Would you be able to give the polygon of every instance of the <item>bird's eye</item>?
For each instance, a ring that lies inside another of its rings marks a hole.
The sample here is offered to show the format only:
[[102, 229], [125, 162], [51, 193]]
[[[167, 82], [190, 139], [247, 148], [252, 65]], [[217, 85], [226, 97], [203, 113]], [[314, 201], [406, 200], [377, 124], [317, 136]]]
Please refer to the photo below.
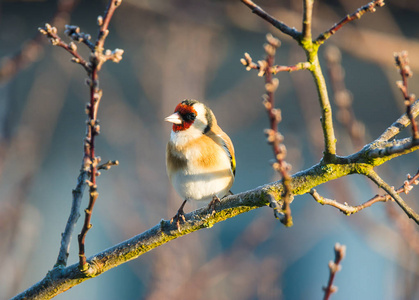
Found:
[[188, 113], [184, 115], [183, 114], [183, 118], [185, 121], [189, 121], [190, 122], [195, 120], [196, 116], [196, 114], [191, 112], [192, 113]]

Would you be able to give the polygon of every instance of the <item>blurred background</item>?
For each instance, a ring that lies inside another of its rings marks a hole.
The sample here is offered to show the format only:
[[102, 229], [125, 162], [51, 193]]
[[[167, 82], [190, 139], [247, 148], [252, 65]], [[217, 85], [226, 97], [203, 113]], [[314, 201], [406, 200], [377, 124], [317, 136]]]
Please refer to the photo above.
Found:
[[[236, 149], [237, 169], [233, 193], [239, 193], [279, 179], [271, 167], [272, 149], [266, 144], [263, 129], [269, 126], [261, 100], [265, 81], [254, 71], [247, 72], [239, 61], [245, 51], [256, 61], [264, 58], [265, 35], [270, 32], [282, 41], [275, 61], [282, 65], [291, 65], [304, 60], [304, 54], [293, 41], [256, 16], [238, 0], [223, 1], [209, 0], [200, 1], [124, 0], [111, 22], [106, 48], [126, 50], [120, 64], [106, 63], [100, 73], [100, 85], [104, 93], [99, 110], [101, 133], [97, 140], [97, 153], [104, 161], [118, 159], [121, 165], [103, 173], [98, 179], [99, 197], [93, 212], [93, 228], [87, 233], [86, 250], [88, 257], [137, 234], [174, 215], [182, 200], [171, 187], [165, 172], [165, 146], [172, 127], [163, 121], [183, 98], [201, 99], [212, 108], [221, 126], [231, 137]], [[261, 208], [173, 241], [121, 266], [83, 283], [60, 295], [57, 299], [321, 299], [328, 279], [328, 262], [334, 258], [333, 247], [338, 242], [347, 246], [347, 255], [334, 283], [340, 289], [331, 299], [419, 299], [419, 234], [417, 228], [394, 203], [379, 203], [349, 218], [333, 208], [321, 206], [308, 195], [297, 196], [291, 206], [295, 225], [288, 229], [275, 219], [271, 208]], [[0, 6], [0, 195], [0, 299], [9, 298], [42, 279], [55, 263], [72, 200], [71, 194], [81, 167], [86, 116], [83, 110], [90, 96], [82, 67], [70, 62], [70, 55], [61, 48], [53, 47], [36, 29], [48, 22], [57, 27], [59, 35], [65, 40], [64, 24], [75, 24], [95, 38], [97, 33], [96, 17], [103, 14], [107, 1], [35, 1], [2, 0]], [[376, 138], [405, 111], [402, 97], [395, 84], [400, 78], [394, 64], [393, 52], [407, 50], [414, 75], [409, 81], [409, 91], [419, 94], [419, 2], [415, 0], [387, 0], [386, 6], [346, 26], [329, 40], [320, 50], [321, 61], [332, 101], [335, 97], [327, 67], [339, 69], [340, 63], [329, 64], [324, 57], [329, 52], [335, 62], [341, 50], [346, 98], [349, 108], [338, 101], [333, 103], [339, 155], [351, 154]], [[284, 136], [293, 173], [311, 166], [320, 160], [323, 145], [317, 96], [311, 76], [307, 71], [277, 74], [280, 84], [276, 94], [276, 104], [284, 114], [279, 129]], [[362, 177], [353, 175], [316, 188], [321, 195], [354, 205], [360, 204], [381, 192]], [[365, 4], [365, 0], [341, 0], [337, 1], [316, 1], [314, 8], [313, 36], [317, 36], [343, 17]], [[376, 170], [391, 185], [400, 187], [408, 174], [415, 174], [418, 167], [418, 152], [391, 161]], [[258, 4], [275, 17], [301, 30], [302, 1], [263, 1]], [[78, 262], [76, 234], [81, 231], [82, 217], [78, 223], [70, 251], [69, 264]], [[419, 191], [414, 190], [404, 198], [417, 212]], [[87, 58], [88, 50], [79, 44], [79, 51]], [[200, 206], [188, 202], [186, 212]], [[88, 206], [86, 196], [81, 208]]]

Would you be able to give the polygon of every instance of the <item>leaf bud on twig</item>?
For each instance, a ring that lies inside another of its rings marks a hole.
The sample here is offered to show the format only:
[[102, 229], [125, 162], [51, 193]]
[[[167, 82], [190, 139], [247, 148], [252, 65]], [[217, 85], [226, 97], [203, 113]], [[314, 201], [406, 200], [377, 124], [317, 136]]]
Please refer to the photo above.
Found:
[[268, 43], [266, 44], [264, 44], [264, 48], [266, 53], [268, 54], [266, 55], [273, 56], [274, 56], [276, 52], [276, 48], [272, 45]]
[[59, 44], [59, 39], [55, 38], [51, 38], [50, 41], [53, 46], [55, 46]]
[[103, 18], [100, 14], [97, 18], [97, 22], [98, 26], [102, 26], [103, 24]]
[[68, 45], [69, 49], [73, 51], [73, 52], [77, 51], [77, 47], [75, 43], [74, 42], [70, 42]]
[[281, 110], [280, 109], [272, 108], [271, 113], [272, 113], [274, 117], [276, 122], [279, 123], [281, 122], [282, 118], [281, 114]]
[[280, 40], [274, 37], [272, 34], [268, 33], [266, 36], [266, 38], [269, 44], [276, 48], [279, 48], [281, 44]]
[[268, 97], [268, 95], [264, 94], [262, 97], [263, 99], [262, 103], [264, 106], [266, 110], [271, 110], [272, 106], [273, 105], [269, 102]]
[[266, 69], [268, 66], [268, 62], [267, 64], [266, 60], [260, 60], [258, 61], [259, 71], [258, 76], [260, 77], [264, 76]]
[[45, 35], [47, 34], [47, 32], [44, 28], [40, 27], [38, 29], [39, 32]]
[[52, 28], [50, 24], [48, 23], [45, 24], [45, 29], [49, 34], [51, 32], [51, 28]]
[[112, 61], [117, 63], [121, 61], [122, 59], [122, 54], [123, 56], [124, 50], [122, 49], [116, 48], [112, 53]]
[[279, 85], [279, 80], [277, 78], [273, 78], [271, 82], [265, 84], [265, 89], [268, 91], [266, 92], [274, 93], [278, 87]]

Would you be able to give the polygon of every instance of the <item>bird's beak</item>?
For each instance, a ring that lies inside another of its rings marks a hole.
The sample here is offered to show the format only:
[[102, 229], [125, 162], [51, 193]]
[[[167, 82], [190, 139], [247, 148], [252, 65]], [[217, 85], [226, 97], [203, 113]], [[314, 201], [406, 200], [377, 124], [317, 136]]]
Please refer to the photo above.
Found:
[[174, 124], [178, 124], [178, 125], [182, 124], [182, 119], [178, 113], [176, 112], [169, 116], [164, 119], [165, 121], [170, 122]]

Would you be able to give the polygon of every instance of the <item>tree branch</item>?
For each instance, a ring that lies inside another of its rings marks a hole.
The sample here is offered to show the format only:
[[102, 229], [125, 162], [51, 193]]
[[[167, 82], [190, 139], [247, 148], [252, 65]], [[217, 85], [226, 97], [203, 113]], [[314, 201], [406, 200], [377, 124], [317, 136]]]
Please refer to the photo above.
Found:
[[303, 10], [302, 39], [304, 40], [311, 43], [312, 41], [312, 15], [314, 0], [304, 0], [303, 3]]
[[366, 208], [371, 206], [375, 203], [380, 202], [384, 202], [388, 201], [390, 197], [382, 197], [378, 195], [365, 202], [362, 204], [355, 206], [351, 206], [346, 203], [343, 204], [336, 201], [336, 200], [325, 198], [319, 195], [317, 191], [314, 189], [310, 189], [310, 193], [317, 202], [323, 205], [328, 205], [334, 207], [338, 209], [343, 213], [348, 216], [352, 214], [356, 213]]
[[381, 7], [385, 5], [384, 0], [375, 0], [371, 2], [360, 8], [355, 12], [350, 15], [348, 15], [328, 30], [324, 32], [318, 36], [314, 43], [318, 45], [322, 44], [329, 38], [345, 25], [350, 22], [357, 19], [361, 18], [361, 16], [367, 12], [375, 12], [376, 8], [377, 7]]
[[330, 298], [331, 294], [335, 293], [337, 291], [337, 287], [332, 285], [334, 284], [333, 283], [336, 273], [341, 270], [341, 266], [340, 264], [341, 262], [344, 258], [346, 254], [346, 246], [338, 243], [336, 243], [334, 249], [335, 256], [335, 260], [329, 262], [329, 278], [327, 286], [323, 288], [323, 289], [325, 293], [323, 300], [327, 300]]
[[[130, 260], [137, 258], [143, 254], [174, 239], [204, 228], [208, 228], [219, 222], [260, 207], [268, 206], [275, 201], [282, 205], [283, 186], [280, 180], [242, 193], [225, 197], [215, 209], [216, 213], [212, 214], [212, 208], [204, 207], [185, 215], [186, 222], [180, 225], [181, 231], [178, 231], [176, 225], [164, 220], [152, 228], [134, 237], [95, 255], [86, 260], [87, 270], [81, 271], [78, 263], [67, 267], [56, 267], [48, 273], [46, 277], [13, 299], [26, 299], [30, 297], [43, 297], [48, 299], [84, 281], [97, 276], [109, 270]], [[308, 169], [298, 172], [291, 177], [291, 194], [296, 195], [301, 195], [309, 192], [313, 188], [323, 183], [352, 174], [368, 174], [374, 180], [391, 192], [391, 188], [381, 182], [382, 181], [378, 176], [371, 173], [372, 167], [380, 165], [387, 160], [370, 158], [368, 145], [360, 151], [347, 157], [337, 157], [337, 161], [330, 163], [321, 162]], [[391, 155], [390, 159], [395, 158]]]
[[412, 136], [413, 140], [419, 140], [419, 132], [417, 124], [413, 116], [412, 111], [412, 104], [414, 103], [416, 96], [413, 94], [409, 94], [408, 89], [408, 78], [414, 76], [410, 68], [408, 60], [408, 56], [406, 51], [402, 51], [401, 53], [395, 53], [395, 59], [396, 65], [402, 78], [402, 81], [398, 81], [397, 84], [401, 91], [402, 92], [406, 108], [406, 114], [409, 118], [412, 130]]
[[[377, 140], [380, 141], [387, 141], [389, 140], [400, 133], [402, 129], [406, 128], [410, 123], [410, 118], [406, 115], [408, 114], [404, 114], [397, 120], [388, 128], [386, 130]], [[411, 106], [411, 113], [413, 118], [416, 118], [419, 114], [419, 100], [416, 100]]]
[[[99, 168], [99, 160], [95, 155], [92, 139], [99, 131], [97, 120], [97, 109], [101, 94], [98, 84], [97, 73], [105, 60], [111, 59], [118, 62], [122, 53], [116, 50], [103, 52], [104, 41], [108, 33], [108, 25], [115, 8], [121, 1], [110, 1], [104, 18], [97, 18], [100, 28], [94, 51], [89, 63], [80, 59], [72, 43], [61, 46], [71, 53], [86, 70], [91, 77], [89, 82], [91, 101], [87, 109], [88, 120], [83, 170], [91, 176], [90, 184], [90, 201], [80, 239], [80, 262], [64, 268], [67, 259], [59, 257], [67, 255], [69, 242], [64, 241], [55, 267], [41, 281], [12, 299], [43, 298], [51, 298], [86, 280], [96, 277], [111, 269], [137, 257], [174, 239], [204, 228], [208, 228], [219, 222], [260, 207], [276, 204], [283, 204], [284, 189], [284, 181], [273, 182], [249, 191], [227, 197], [214, 209], [202, 208], [185, 215], [186, 219], [179, 232], [176, 225], [164, 220], [157, 225], [141, 234], [86, 259], [84, 252], [84, 235], [90, 227], [90, 214], [97, 196], [95, 177]], [[297, 40], [306, 52], [307, 63], [298, 64], [298, 68], [307, 69], [312, 73], [317, 87], [322, 113], [322, 123], [325, 145], [324, 156], [321, 162], [308, 169], [299, 172], [291, 176], [288, 189], [290, 194], [300, 195], [308, 192], [320, 184], [351, 174], [359, 174], [366, 175], [394, 198], [408, 216], [419, 222], [419, 216], [408, 207], [401, 197], [373, 171], [374, 167], [398, 156], [400, 152], [384, 151], [378, 153], [373, 150], [382, 146], [377, 140], [367, 145], [358, 152], [346, 157], [336, 157], [336, 141], [334, 133], [330, 103], [324, 79], [318, 58], [318, 48], [328, 37], [349, 21], [342, 21], [334, 27], [314, 44], [311, 39], [311, 26], [312, 0], [304, 0], [303, 34], [272, 17], [250, 0], [240, 0], [255, 13], [285, 33]], [[61, 43], [54, 35], [54, 29], [45, 27], [44, 32], [55, 42]], [[403, 149], [403, 153], [418, 150], [417, 145], [412, 145], [407, 149]], [[92, 50], [91, 45], [86, 35], [83, 42]], [[68, 226], [73, 227], [73, 221], [68, 220]], [[407, 145], [408, 141], [401, 140], [403, 145]], [[269, 66], [267, 74], [273, 73]], [[399, 129], [408, 125], [397, 125]], [[378, 3], [383, 1], [376, 0], [371, 3]], [[388, 143], [383, 146], [388, 149]], [[68, 233], [62, 235], [67, 237]]]
[[[281, 176], [284, 191], [282, 196], [283, 204], [282, 211], [284, 215], [280, 219], [283, 224], [288, 227], [293, 226], [290, 204], [292, 200], [291, 185], [290, 187], [291, 178], [288, 172], [292, 168], [285, 160], [286, 152], [286, 148], [283, 142], [283, 137], [278, 130], [278, 125], [282, 119], [281, 114], [281, 110], [275, 107], [275, 100], [274, 94], [279, 84], [279, 80], [277, 78], [273, 78], [270, 68], [274, 65], [276, 50], [280, 45], [280, 41], [272, 36], [271, 34], [267, 34], [267, 39], [268, 43], [265, 46], [266, 57], [264, 65], [266, 70], [265, 75], [265, 84], [266, 94], [263, 95], [263, 102], [269, 118], [270, 128], [265, 130], [268, 142], [272, 147], [275, 159], [275, 161], [272, 166]], [[274, 207], [274, 214], [277, 215], [276, 209]]]
[[66, 266], [69, 254], [69, 250], [71, 241], [72, 234], [75, 226], [80, 216], [80, 207], [82, 199], [86, 185], [85, 183], [88, 177], [88, 172], [83, 170], [82, 170], [77, 180], [77, 185], [72, 194], [73, 198], [70, 215], [67, 222], [64, 232], [62, 234], [61, 245], [58, 257], [56, 263], [54, 267]]
[[404, 211], [408, 217], [412, 219], [419, 225], [419, 215], [410, 207], [406, 204], [406, 203], [395, 190], [394, 188], [389, 186], [385, 181], [378, 176], [378, 174], [371, 169], [366, 175], [375, 183], [381, 188], [389, 194]]
[[317, 49], [316, 49], [315, 53], [307, 50], [307, 57], [313, 57], [311, 61], [313, 67], [309, 69], [314, 79], [317, 89], [321, 110], [321, 121], [324, 138], [324, 159], [327, 161], [333, 161], [336, 155], [336, 139], [334, 131], [333, 123], [332, 110], [330, 102], [324, 77], [318, 58]]
[[44, 27], [38, 29], [41, 33], [45, 35], [49, 38], [52, 45], [61, 47], [71, 54], [73, 56], [72, 61], [79, 64], [84, 67], [87, 73], [90, 73], [91, 69], [91, 67], [89, 63], [77, 52], [77, 48], [75, 44], [71, 42], [67, 44], [57, 35], [57, 31], [56, 27], [52, 27], [51, 25], [47, 23]]
[[252, 1], [250, 0], [241, 0], [241, 3], [242, 2], [252, 10], [252, 12], [273, 25], [275, 27], [285, 34], [289, 35], [290, 36], [295, 40], [299, 40], [301, 36], [301, 32], [298, 31], [294, 28], [292, 28], [288, 26], [282, 22], [276, 19], [270, 15]]
[[[81, 32], [78, 26], [70, 25], [66, 25], [65, 33], [75, 42], [84, 43], [91, 51], [88, 62], [78, 53], [77, 48], [74, 42], [66, 43], [57, 35], [57, 29], [48, 24], [43, 28], [39, 28], [39, 31], [50, 38], [52, 44], [63, 48], [73, 56], [73, 61], [83, 66], [87, 73], [88, 77], [87, 83], [90, 91], [90, 98], [86, 108], [87, 119], [86, 124], [86, 133], [83, 150], [82, 174], [84, 179], [83, 183], [89, 184], [89, 202], [88, 206], [85, 210], [85, 217], [83, 226], [78, 236], [79, 252], [79, 262], [81, 269], [88, 270], [89, 267], [86, 262], [85, 249], [85, 240], [87, 233], [92, 226], [91, 222], [92, 212], [98, 196], [96, 181], [97, 176], [99, 176], [98, 165], [101, 160], [95, 153], [95, 141], [96, 137], [100, 132], [99, 122], [97, 116], [100, 102], [102, 95], [102, 91], [99, 87], [99, 72], [104, 62], [111, 60], [118, 63], [122, 58], [123, 50], [119, 49], [112, 51], [108, 50], [104, 51], [104, 43], [109, 31], [108, 29], [109, 23], [117, 7], [121, 4], [122, 0], [110, 0], [106, 9], [104, 17], [98, 16], [99, 33], [95, 44], [90, 42], [91, 35]], [[79, 202], [81, 200], [82, 194], [75, 196], [73, 191], [73, 204], [69, 219], [64, 233], [62, 239], [62, 245], [56, 265], [66, 265], [67, 256], [71, 238], [67, 235], [72, 233], [74, 225], [78, 218]], [[79, 187], [80, 181], [76, 190], [83, 192], [84, 188]], [[86, 181], [85, 173], [90, 178]]]
[[[251, 57], [248, 53], [244, 53], [244, 58], [241, 58], [241, 63], [245, 66], [247, 71], [249, 71], [253, 69], [259, 71], [258, 76], [264, 76], [267, 71], [266, 64], [262, 63], [264, 62], [259, 60], [257, 64], [253, 62]], [[276, 65], [270, 67], [268, 71], [275, 75], [280, 72], [292, 72], [300, 70], [302, 70], [310, 68], [311, 64], [307, 62], [301, 62], [292, 66], [288, 66]]]
[[369, 156], [372, 158], [380, 158], [389, 159], [390, 157], [403, 155], [419, 149], [419, 140], [415, 140], [411, 138], [404, 138], [406, 139], [383, 142], [378, 141], [378, 142], [372, 145], [369, 152]]

